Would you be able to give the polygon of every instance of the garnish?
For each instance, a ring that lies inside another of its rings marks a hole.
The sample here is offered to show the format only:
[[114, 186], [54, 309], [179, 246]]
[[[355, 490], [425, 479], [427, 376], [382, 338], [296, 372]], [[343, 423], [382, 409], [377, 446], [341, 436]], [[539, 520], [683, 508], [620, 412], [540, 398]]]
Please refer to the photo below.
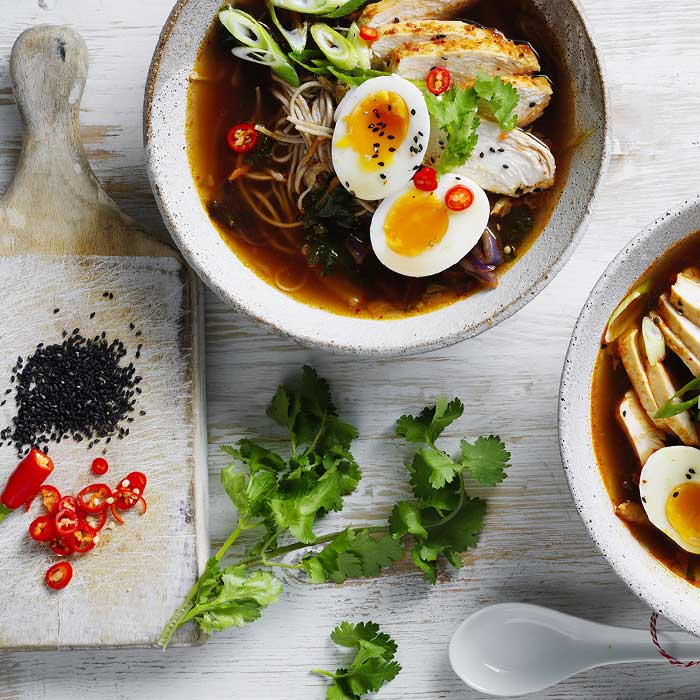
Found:
[[460, 167], [469, 159], [478, 141], [477, 131], [480, 121], [478, 115], [479, 109], [485, 110], [497, 120], [504, 131], [511, 131], [517, 125], [517, 117], [513, 111], [518, 102], [518, 96], [513, 87], [506, 83], [498, 76], [491, 77], [479, 74], [473, 87], [461, 88], [454, 85], [438, 97], [423, 85], [428, 110], [435, 120], [438, 128], [446, 133], [446, 144], [438, 166], [438, 174], [444, 174]]
[[423, 166], [415, 174], [413, 178], [414, 187], [422, 191], [433, 191], [438, 188], [437, 174], [434, 168], [427, 166]]
[[343, 17], [359, 9], [368, 0], [349, 0], [345, 3], [338, 0], [273, 0], [275, 6], [284, 9], [304, 14], [321, 15], [331, 18], [338, 18]]
[[362, 26], [359, 31], [359, 36], [364, 40], [368, 42], [373, 42], [377, 40], [379, 36], [378, 30], [373, 27], [367, 26]]
[[304, 22], [299, 26], [291, 30], [286, 29], [278, 18], [273, 0], [266, 0], [266, 6], [272, 22], [277, 29], [287, 42], [290, 48], [294, 52], [303, 52], [306, 46], [308, 34], [308, 23]]
[[456, 185], [448, 190], [445, 196], [445, 203], [448, 209], [455, 211], [463, 211], [469, 208], [473, 203], [474, 199], [474, 195], [471, 189], [463, 185]]
[[241, 123], [235, 125], [230, 128], [227, 134], [227, 142], [230, 149], [237, 153], [246, 153], [254, 149], [258, 139], [258, 133], [253, 124], [247, 123]]
[[91, 471], [96, 475], [101, 476], [107, 473], [109, 466], [107, 460], [101, 457], [98, 457], [93, 460], [91, 467]]
[[45, 581], [48, 586], [54, 590], [60, 590], [66, 587], [71, 581], [73, 574], [72, 566], [67, 562], [58, 562], [50, 567], [46, 572], [45, 577]]
[[[257, 620], [263, 609], [278, 599], [282, 582], [264, 568], [285, 568], [306, 572], [310, 583], [341, 583], [350, 578], [379, 576], [382, 570], [403, 559], [406, 549], [412, 549], [413, 562], [435, 583], [439, 555], [456, 567], [461, 566], [460, 553], [475, 545], [482, 527], [485, 503], [464, 493], [464, 472], [469, 472], [482, 484], [493, 485], [504, 479], [510, 455], [497, 437], [479, 438], [473, 445], [463, 440], [461, 456], [456, 462], [434, 445], [443, 430], [462, 415], [463, 407], [458, 398], [451, 402], [443, 398], [416, 417], [404, 416], [397, 422], [397, 434], [425, 446], [407, 467], [416, 501], [398, 503], [386, 525], [348, 528], [333, 534], [318, 537], [314, 528], [319, 519], [343, 507], [344, 498], [355, 490], [362, 474], [350, 450], [358, 431], [339, 417], [332, 401], [328, 384], [307, 366], [295, 385], [278, 387], [266, 414], [289, 434], [289, 453], [285, 457], [245, 438], [234, 447], [221, 448], [235, 461], [221, 472], [222, 485], [238, 512], [238, 523], [162, 632], [158, 643], [166, 648], [178, 627], [193, 620], [207, 633]], [[258, 532], [251, 538], [238, 561], [223, 569], [220, 561], [244, 533]], [[325, 545], [301, 557], [297, 564], [279, 561], [281, 557], [316, 545]], [[360, 691], [348, 686], [353, 693], [365, 694], [370, 687]]]
[[684, 402], [676, 401], [691, 391], [700, 390], [700, 377], [696, 377], [678, 391], [662, 406], [658, 410], [654, 418], [658, 420], [674, 417], [698, 405], [700, 401], [700, 394]]
[[358, 53], [354, 45], [344, 36], [334, 29], [324, 23], [314, 23], [311, 28], [311, 33], [315, 42], [321, 51], [331, 64], [342, 71], [351, 71], [358, 68], [360, 60]]
[[263, 25], [246, 12], [228, 7], [219, 13], [219, 19], [224, 26], [242, 46], [233, 48], [232, 54], [242, 59], [267, 66], [277, 75], [290, 84], [296, 87], [300, 86], [298, 75], [277, 43]]
[[312, 669], [312, 673], [332, 678], [334, 683], [327, 691], [327, 700], [361, 700], [362, 696], [379, 691], [383, 685], [394, 679], [401, 670], [401, 666], [394, 659], [398, 647], [393, 639], [381, 631], [377, 624], [369, 621], [355, 624], [345, 621], [332, 631], [331, 638], [337, 645], [351, 649], [356, 649], [356, 655], [347, 668], [339, 668], [334, 672], [318, 669]]
[[451, 81], [451, 74], [447, 69], [440, 67], [434, 67], [428, 74], [426, 81], [427, 88], [432, 94], [437, 96], [442, 94], [449, 89]]
[[27, 456], [23, 458], [10, 476], [4, 490], [0, 496], [0, 522], [11, 512], [32, 501], [40, 491], [43, 483], [53, 471], [54, 467], [52, 460], [45, 454], [36, 449], [32, 448]]

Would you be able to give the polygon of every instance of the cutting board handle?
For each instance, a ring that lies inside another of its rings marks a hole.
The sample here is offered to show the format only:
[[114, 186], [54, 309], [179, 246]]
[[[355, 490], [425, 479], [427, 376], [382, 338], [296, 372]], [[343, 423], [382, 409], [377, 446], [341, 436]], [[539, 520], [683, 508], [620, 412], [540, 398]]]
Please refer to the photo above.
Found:
[[16, 100], [24, 128], [23, 148], [14, 178], [0, 200], [0, 254], [8, 255], [32, 253], [67, 255], [135, 255], [176, 256], [172, 248], [147, 236], [133, 221], [121, 213], [101, 187], [90, 166], [80, 140], [79, 125], [80, 102], [86, 82], [88, 69], [88, 51], [83, 38], [69, 27], [41, 25], [27, 30], [18, 37], [11, 52], [10, 71]]

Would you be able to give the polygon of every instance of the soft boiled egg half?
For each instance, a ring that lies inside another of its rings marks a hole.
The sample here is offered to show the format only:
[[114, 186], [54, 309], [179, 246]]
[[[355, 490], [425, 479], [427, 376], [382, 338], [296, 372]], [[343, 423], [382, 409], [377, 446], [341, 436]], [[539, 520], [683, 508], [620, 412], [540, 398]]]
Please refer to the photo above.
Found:
[[639, 489], [645, 511], [653, 525], [663, 532], [685, 550], [691, 553], [700, 554], [700, 450], [686, 446], [673, 446], [659, 449], [647, 461], [641, 472]]
[[423, 277], [437, 274], [458, 263], [477, 244], [487, 227], [490, 209], [488, 198], [483, 189], [470, 179], [452, 174], [446, 174], [441, 177], [435, 189], [428, 191], [418, 189], [412, 181], [386, 198], [377, 209], [371, 223], [370, 236], [373, 249], [380, 262], [395, 272], [408, 277]]
[[425, 99], [417, 87], [399, 76], [391, 75], [369, 79], [347, 93], [336, 109], [332, 151], [333, 167], [342, 185], [357, 198], [365, 200], [378, 200], [404, 186], [419, 168], [423, 160], [430, 135], [430, 119]]

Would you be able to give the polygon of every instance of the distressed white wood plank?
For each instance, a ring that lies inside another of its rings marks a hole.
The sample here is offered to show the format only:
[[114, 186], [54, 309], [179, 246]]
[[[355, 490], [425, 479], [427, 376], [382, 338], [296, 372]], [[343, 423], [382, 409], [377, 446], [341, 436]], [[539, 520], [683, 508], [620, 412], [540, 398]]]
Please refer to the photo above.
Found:
[[[511, 478], [493, 494], [486, 533], [469, 566], [434, 589], [424, 585], [417, 574], [397, 572], [380, 581], [313, 589], [291, 580], [280, 603], [251, 628], [218, 636], [200, 649], [130, 653], [0, 654], [0, 698], [119, 697], [304, 700], [324, 698], [324, 682], [307, 674], [310, 666], [332, 666], [340, 657], [326, 637], [338, 620], [373, 617], [397, 637], [404, 672], [380, 694], [381, 698], [431, 700], [479, 698], [452, 675], [446, 657], [447, 639], [460, 620], [481, 605], [506, 600], [537, 602], [604, 622], [644, 627], [650, 611], [619, 581], [591, 543], [571, 501], [559, 461], [556, 426], [558, 381], [571, 329], [588, 292], [609, 260], [635, 232], [659, 213], [696, 194], [700, 131], [700, 6], [686, 2], [580, 0], [605, 58], [613, 111], [613, 160], [588, 233], [571, 262], [546, 291], [515, 317], [484, 336], [454, 348], [418, 358], [367, 361], [308, 352], [255, 327], [208, 294], [207, 351], [212, 537], [219, 542], [234, 518], [216, 478], [224, 461], [217, 447], [245, 435], [268, 440], [273, 437], [263, 411], [275, 384], [309, 361], [331, 379], [342, 413], [358, 423], [363, 437], [355, 450], [366, 476], [341, 521], [384, 517], [396, 495], [406, 489], [401, 464], [407, 450], [391, 437], [391, 420], [406, 410], [420, 407], [440, 391], [460, 395], [468, 406], [465, 418], [448, 433], [453, 438], [498, 431], [514, 452]], [[0, 33], [0, 181], [8, 176], [16, 159], [19, 131], [6, 76], [6, 55], [16, 35], [31, 23], [68, 21], [83, 33], [92, 53], [92, 69], [84, 102], [83, 133], [97, 172], [122, 206], [150, 226], [159, 221], [144, 175], [140, 129], [142, 88], [153, 45], [169, 9], [169, 0], [109, 2], [64, 0], [40, 0], [47, 10], [29, 0], [3, 0]], [[664, 665], [634, 665], [585, 673], [538, 697], [561, 700], [669, 698], [687, 700], [697, 699], [698, 670], [680, 671]]]

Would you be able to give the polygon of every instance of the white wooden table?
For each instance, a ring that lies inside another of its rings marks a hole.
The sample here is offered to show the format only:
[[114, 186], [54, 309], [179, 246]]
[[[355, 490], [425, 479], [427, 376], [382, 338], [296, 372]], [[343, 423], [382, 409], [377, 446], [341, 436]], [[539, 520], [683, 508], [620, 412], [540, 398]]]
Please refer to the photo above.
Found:
[[[392, 502], [406, 489], [401, 464], [407, 450], [392, 435], [392, 418], [428, 403], [439, 392], [461, 396], [467, 407], [464, 419], [448, 433], [453, 438], [498, 432], [513, 452], [513, 467], [506, 483], [494, 491], [485, 534], [465, 569], [432, 589], [417, 572], [393, 573], [380, 580], [314, 588], [290, 578], [280, 603], [247, 629], [218, 635], [203, 647], [168, 651], [40, 653], [0, 653], [0, 699], [180, 698], [254, 700], [323, 700], [326, 684], [307, 672], [312, 666], [332, 668], [339, 658], [327, 635], [340, 619], [375, 619], [398, 640], [403, 673], [379, 695], [387, 700], [479, 698], [456, 679], [447, 662], [447, 641], [460, 620], [480, 606], [509, 599], [540, 603], [602, 622], [645, 627], [650, 611], [621, 583], [591, 543], [571, 501], [559, 459], [556, 422], [559, 377], [571, 330], [590, 288], [614, 254], [648, 221], [699, 192], [700, 168], [700, 4], [684, 0], [581, 0], [606, 64], [613, 111], [613, 159], [587, 235], [572, 260], [549, 288], [514, 318], [475, 340], [427, 356], [397, 360], [361, 360], [309, 352], [258, 328], [208, 294], [207, 353], [212, 539], [219, 543], [228, 533], [234, 516], [217, 478], [224, 461], [217, 448], [244, 435], [266, 438], [269, 424], [263, 412], [275, 386], [307, 361], [330, 379], [342, 414], [358, 425], [362, 438], [354, 449], [366, 476], [347, 508], [347, 520], [384, 519]], [[84, 35], [91, 53], [91, 69], [82, 111], [83, 137], [98, 176], [121, 207], [152, 228], [163, 228], [146, 180], [141, 143], [142, 90], [153, 48], [171, 0], [0, 0], [0, 188], [10, 179], [20, 148], [20, 129], [8, 77], [9, 50], [23, 29], [38, 23], [69, 23]], [[613, 668], [586, 673], [544, 694], [542, 698], [697, 699], [700, 670], [679, 670], [659, 664]]]

